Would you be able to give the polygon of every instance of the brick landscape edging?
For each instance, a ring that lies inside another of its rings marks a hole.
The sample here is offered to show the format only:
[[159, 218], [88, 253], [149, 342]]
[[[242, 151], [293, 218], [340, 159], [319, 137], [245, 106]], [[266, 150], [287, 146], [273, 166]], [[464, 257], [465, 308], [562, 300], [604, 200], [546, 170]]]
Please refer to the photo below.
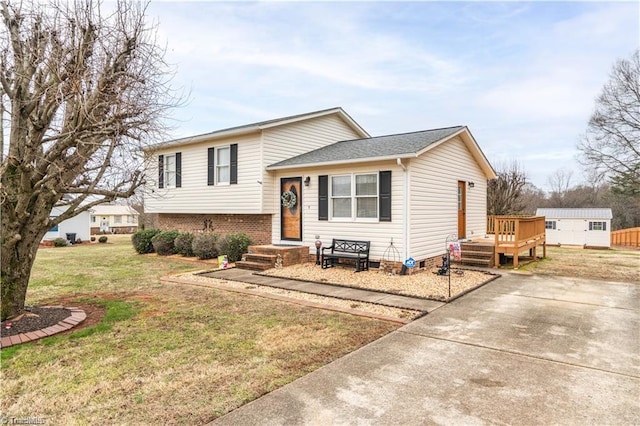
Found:
[[0, 348], [5, 348], [19, 344], [25, 343], [47, 337], [69, 330], [79, 324], [86, 319], [86, 313], [81, 309], [74, 307], [50, 306], [43, 306], [46, 308], [63, 308], [70, 311], [71, 315], [54, 325], [38, 330], [32, 332], [24, 333], [12, 336], [2, 337], [0, 343]]

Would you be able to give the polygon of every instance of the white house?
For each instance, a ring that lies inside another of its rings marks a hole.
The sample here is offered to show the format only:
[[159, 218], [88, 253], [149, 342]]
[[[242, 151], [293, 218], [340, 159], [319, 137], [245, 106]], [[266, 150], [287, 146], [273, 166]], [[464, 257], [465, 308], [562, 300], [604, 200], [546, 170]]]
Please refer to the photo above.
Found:
[[[45, 241], [55, 240], [57, 238], [63, 238], [67, 240], [75, 240], [80, 239], [84, 241], [90, 241], [90, 211], [85, 211], [69, 219], [64, 220], [58, 225], [50, 229], [45, 235], [42, 240]], [[60, 215], [65, 211], [65, 207], [54, 207], [51, 212], [50, 217], [56, 217]]]
[[91, 234], [108, 233], [132, 233], [137, 231], [138, 227], [138, 219], [139, 213], [131, 207], [126, 205], [102, 204], [93, 207], [91, 217]]
[[536, 214], [538, 216], [545, 216], [546, 240], [547, 244], [566, 245], [577, 245], [587, 247], [610, 247], [612, 210], [609, 208], [538, 208]]
[[467, 127], [459, 126], [386, 136], [372, 137], [340, 108], [325, 110], [221, 130], [206, 134], [158, 144], [147, 151], [157, 165], [148, 182], [145, 212], [158, 214], [159, 228], [197, 231], [210, 228], [219, 233], [246, 232], [259, 244], [287, 244], [308, 246], [310, 253], [314, 253], [317, 238], [328, 246], [334, 237], [371, 241], [371, 260], [382, 260], [392, 243], [402, 260], [412, 256], [419, 264], [439, 260], [447, 237], [453, 234], [463, 239], [486, 234], [486, 202], [487, 180], [495, 177], [494, 171]]

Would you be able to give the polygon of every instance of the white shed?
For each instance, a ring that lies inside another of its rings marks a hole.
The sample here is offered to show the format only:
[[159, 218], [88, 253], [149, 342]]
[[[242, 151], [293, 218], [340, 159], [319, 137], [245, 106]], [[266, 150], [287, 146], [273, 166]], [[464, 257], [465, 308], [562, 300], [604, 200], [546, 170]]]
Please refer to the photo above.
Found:
[[[43, 238], [43, 241], [52, 240], [59, 238], [69, 239], [66, 234], [75, 234], [75, 239], [79, 238], [84, 241], [89, 241], [90, 237], [90, 217], [91, 215], [89, 211], [85, 211], [72, 218], [65, 220], [58, 225], [50, 229]], [[50, 217], [57, 217], [65, 211], [63, 207], [54, 207], [51, 212]]]
[[538, 216], [545, 216], [546, 238], [546, 243], [553, 245], [578, 245], [586, 247], [610, 247], [612, 210], [609, 208], [538, 208], [536, 214]]

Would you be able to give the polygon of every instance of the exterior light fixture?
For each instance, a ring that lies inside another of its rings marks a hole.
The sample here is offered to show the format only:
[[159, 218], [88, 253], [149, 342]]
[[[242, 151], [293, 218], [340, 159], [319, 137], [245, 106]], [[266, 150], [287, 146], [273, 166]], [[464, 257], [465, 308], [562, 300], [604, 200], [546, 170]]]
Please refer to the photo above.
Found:
[[310, 184], [311, 179], [310, 176], [307, 176], [304, 181], [304, 184], [307, 188]]
[[474, 182], [468, 182], [468, 187], [470, 188], [474, 188], [475, 185]]

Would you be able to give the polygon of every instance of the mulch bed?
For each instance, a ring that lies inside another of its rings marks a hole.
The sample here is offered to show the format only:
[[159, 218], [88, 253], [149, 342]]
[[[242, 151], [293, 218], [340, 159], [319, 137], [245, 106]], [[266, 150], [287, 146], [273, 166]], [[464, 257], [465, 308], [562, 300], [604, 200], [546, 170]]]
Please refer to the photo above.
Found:
[[11, 320], [6, 320], [1, 322], [1, 337], [15, 336], [22, 333], [26, 333], [46, 328], [54, 325], [70, 316], [71, 312], [67, 309], [62, 307], [26, 307], [24, 313], [20, 315], [17, 319]]

